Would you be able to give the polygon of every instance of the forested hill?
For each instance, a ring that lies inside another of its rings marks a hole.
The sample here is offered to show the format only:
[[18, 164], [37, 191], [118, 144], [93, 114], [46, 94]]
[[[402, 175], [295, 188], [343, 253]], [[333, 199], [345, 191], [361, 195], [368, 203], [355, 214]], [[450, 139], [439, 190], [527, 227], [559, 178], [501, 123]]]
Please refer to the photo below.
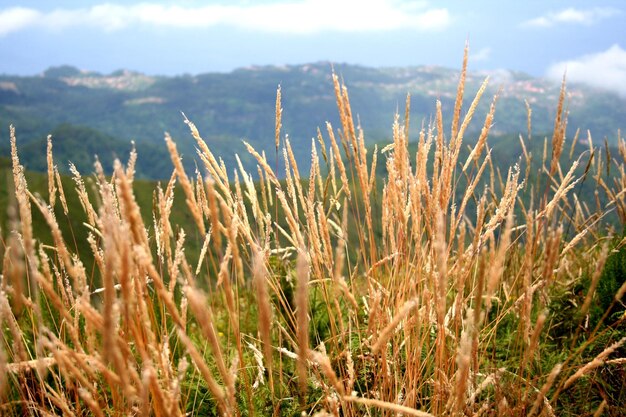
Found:
[[[30, 169], [39, 170], [45, 167], [45, 137], [50, 133], [54, 137], [55, 157], [60, 169], [65, 169], [70, 159], [82, 171], [91, 172], [93, 155], [97, 153], [106, 166], [115, 156], [125, 160], [134, 140], [139, 153], [138, 172], [142, 177], [163, 178], [170, 175], [170, 164], [163, 140], [164, 132], [169, 132], [175, 140], [187, 166], [194, 168], [195, 147], [181, 112], [194, 122], [213, 151], [224, 159], [230, 169], [235, 167], [233, 155], [238, 152], [249, 169], [255, 163], [243, 148], [242, 140], [246, 140], [258, 149], [274, 156], [274, 120], [276, 89], [281, 84], [283, 102], [283, 133], [288, 135], [297, 152], [298, 163], [304, 168], [308, 165], [310, 141], [327, 120], [338, 126], [330, 62], [293, 66], [248, 67], [231, 72], [171, 77], [151, 76], [123, 70], [106, 75], [83, 71], [68, 66], [52, 68], [41, 75], [32, 77], [0, 76], [0, 156], [9, 154], [8, 125], [13, 124], [16, 128], [21, 160]], [[334, 70], [348, 85], [353, 112], [358, 117], [369, 143], [385, 141], [390, 135], [394, 114], [398, 109], [403, 114], [406, 93], [412, 96], [412, 130], [414, 139], [418, 129], [432, 119], [437, 98], [441, 100], [444, 114], [451, 115], [460, 71], [437, 67], [385, 68], [379, 69], [348, 65], [334, 65]], [[500, 91], [492, 135], [527, 133], [526, 101], [531, 105], [533, 130], [536, 134], [552, 130], [559, 88], [558, 83], [510, 71], [497, 71], [489, 73], [469, 73], [466, 87], [466, 109], [483, 80], [490, 75], [489, 87], [469, 131], [468, 140], [474, 139], [494, 94]], [[626, 127], [626, 100], [611, 92], [594, 90], [580, 85], [570, 85], [568, 97], [570, 138], [576, 129], [590, 130], [595, 138], [612, 142], [617, 136], [617, 129]]]

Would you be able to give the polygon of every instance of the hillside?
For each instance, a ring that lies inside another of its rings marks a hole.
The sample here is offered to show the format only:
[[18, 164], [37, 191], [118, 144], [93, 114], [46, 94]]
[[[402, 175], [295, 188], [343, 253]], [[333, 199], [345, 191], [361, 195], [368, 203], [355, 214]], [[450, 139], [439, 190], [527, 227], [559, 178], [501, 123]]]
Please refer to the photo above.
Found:
[[[16, 126], [24, 164], [30, 169], [42, 169], [41, 157], [47, 133], [53, 135], [59, 165], [65, 166], [70, 159], [83, 171], [91, 171], [90, 161], [96, 152], [105, 161], [127, 153], [133, 139], [141, 156], [138, 172], [141, 177], [162, 178], [170, 175], [163, 162], [168, 160], [162, 136], [166, 130], [176, 139], [188, 169], [194, 170], [195, 145], [183, 120], [182, 111], [194, 122], [215, 153], [223, 158], [229, 167], [235, 167], [234, 152], [242, 154], [244, 165], [255, 164], [243, 149], [242, 140], [248, 141], [257, 149], [274, 154], [274, 104], [277, 86], [281, 84], [283, 103], [283, 134], [288, 134], [296, 149], [307, 149], [318, 128], [328, 121], [337, 126], [338, 120], [331, 78], [332, 66], [328, 63], [275, 67], [248, 67], [230, 72], [171, 77], [151, 76], [124, 70], [105, 75], [69, 67], [51, 68], [41, 75], [32, 77], [0, 76], [0, 128], [5, 139], [9, 123]], [[347, 81], [354, 115], [359, 117], [368, 143], [387, 140], [396, 109], [403, 109], [407, 91], [412, 96], [412, 140], [423, 122], [428, 123], [434, 113], [436, 98], [441, 100], [444, 114], [451, 115], [459, 71], [437, 67], [383, 68], [379, 69], [348, 65], [334, 65], [334, 71]], [[553, 82], [510, 71], [499, 71], [490, 73], [468, 73], [466, 88], [471, 97], [485, 78], [490, 75], [490, 83], [469, 131], [474, 133], [479, 130], [492, 96], [500, 91], [492, 136], [526, 132], [526, 100], [533, 109], [533, 132], [540, 133], [552, 130], [559, 86]], [[623, 128], [626, 120], [626, 103], [615, 94], [592, 90], [583, 86], [569, 85], [569, 129], [592, 130], [595, 138], [615, 141], [617, 129]], [[302, 168], [309, 164], [309, 152], [300, 152], [295, 155]], [[0, 155], [8, 155], [8, 139], [0, 141]], [[62, 141], [71, 141], [71, 145], [65, 146]]]
[[[0, 351], [0, 389], [2, 415], [208, 415], [391, 415], [560, 415], [624, 415], [626, 339], [624, 307], [626, 251], [622, 232], [626, 219], [624, 199], [626, 143], [619, 137], [619, 152], [577, 141], [564, 141], [565, 122], [557, 115], [557, 133], [544, 142], [541, 135], [528, 138], [522, 159], [512, 145], [516, 135], [489, 138], [488, 147], [480, 140], [469, 158], [456, 115], [450, 130], [441, 120], [421, 137], [421, 147], [408, 143], [405, 126], [395, 123], [392, 143], [380, 151], [376, 167], [372, 151], [357, 139], [344, 95], [339, 105], [341, 135], [349, 139], [343, 160], [333, 135], [312, 154], [313, 168], [307, 180], [289, 159], [284, 182], [267, 162], [259, 173], [266, 180], [253, 182], [244, 174], [231, 183], [205, 146], [202, 151], [211, 180], [188, 176], [180, 165], [167, 185], [133, 178], [128, 169], [118, 165], [112, 177], [84, 175], [85, 186], [64, 175], [57, 183], [64, 191], [49, 208], [47, 175], [9, 168], [6, 157], [0, 161], [0, 212], [1, 318], [3, 329]], [[615, 212], [619, 228], [608, 228], [603, 219]], [[576, 167], [569, 160], [569, 151], [585, 154]], [[521, 160], [518, 167], [500, 165], [503, 159]], [[597, 205], [585, 198], [589, 185]], [[67, 199], [67, 211], [61, 207], [63, 193]], [[449, 130], [456, 141], [443, 140]], [[168, 142], [174, 161], [179, 155]], [[499, 151], [487, 149], [503, 141]]]
[[[49, 132], [53, 139], [54, 155], [59, 155], [62, 162], [58, 167], [60, 172], [69, 173], [69, 163], [74, 164], [81, 172], [90, 173], [93, 168], [94, 156], [97, 155], [104, 167], [112, 168], [114, 159], [125, 160], [134, 145], [131, 143], [89, 127], [62, 123]], [[137, 150], [143, 157], [137, 161], [137, 169], [142, 173], [141, 177], [154, 178], [162, 178], [171, 168], [170, 158], [163, 159], [163, 147], [161, 143], [155, 144], [146, 142], [136, 146]], [[43, 172], [47, 169], [45, 152], [47, 145], [46, 137], [42, 137], [27, 143], [20, 147], [25, 156], [25, 164], [30, 170]]]

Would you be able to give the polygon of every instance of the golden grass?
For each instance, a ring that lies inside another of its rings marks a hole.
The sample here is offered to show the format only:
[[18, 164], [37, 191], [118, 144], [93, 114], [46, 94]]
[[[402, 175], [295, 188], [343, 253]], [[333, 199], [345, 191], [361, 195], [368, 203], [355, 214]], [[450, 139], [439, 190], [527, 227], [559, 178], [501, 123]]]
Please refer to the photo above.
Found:
[[[494, 169], [487, 140], [495, 115], [495, 96], [476, 142], [465, 161], [459, 161], [467, 130], [488, 81], [483, 83], [462, 119], [467, 61], [466, 50], [448, 139], [444, 131], [442, 108], [438, 101], [435, 122], [420, 131], [417, 155], [408, 155], [410, 100], [408, 96], [403, 124], [398, 116], [393, 126], [393, 142], [380, 152], [366, 148], [363, 130], [355, 124], [346, 86], [332, 75], [341, 127], [325, 126], [330, 148], [320, 130], [312, 146], [309, 180], [303, 180], [288, 138], [281, 138], [282, 114], [280, 87], [276, 99], [276, 157], [284, 155], [284, 176], [271, 167], [264, 155], [245, 145], [258, 163], [258, 182], [240, 165], [230, 181], [224, 163], [216, 159], [191, 121], [185, 119], [196, 142], [205, 173], [188, 178], [171, 137], [165, 139], [175, 170], [165, 189], [155, 189], [151, 224], [145, 224], [133, 190], [135, 153], [126, 169], [117, 161], [110, 179], [96, 162], [96, 199], [90, 197], [81, 175], [72, 167], [78, 197], [91, 234], [87, 242], [76, 242], [90, 247], [102, 288], [92, 288], [83, 264], [59, 226], [54, 208], [57, 194], [68, 217], [66, 198], [48, 140], [48, 201], [31, 193], [19, 161], [14, 128], [10, 130], [16, 205], [10, 234], [4, 243], [0, 296], [0, 373], [1, 414], [124, 415], [184, 415], [210, 411], [220, 415], [281, 415], [289, 410], [312, 415], [552, 415], [558, 397], [608, 360], [626, 339], [609, 345], [589, 363], [576, 363], [577, 350], [545, 372], [540, 365], [551, 291], [570, 281], [573, 273], [593, 277], [580, 311], [584, 316], [591, 305], [602, 267], [611, 249], [600, 219], [615, 206], [624, 222], [626, 143], [620, 139], [620, 153], [609, 161], [621, 171], [621, 178], [612, 186], [601, 179], [601, 153], [592, 153], [587, 168], [611, 203], [592, 212], [573, 197], [580, 158], [562, 169], [560, 159], [566, 137], [565, 83], [558, 101], [551, 157], [544, 156], [542, 176], [546, 185], [541, 194], [519, 166], [511, 167], [503, 180]], [[197, 230], [184, 230], [170, 223], [176, 182], [182, 189], [187, 211]], [[40, 241], [32, 226], [31, 205], [42, 214], [52, 236], [52, 245]], [[200, 262], [190, 267], [185, 250], [189, 239], [199, 239]], [[385, 155], [386, 176], [378, 190], [375, 165]], [[509, 319], [517, 330], [512, 340], [497, 339]], [[508, 356], [520, 361], [499, 361], [495, 353], [501, 343]], [[559, 224], [565, 217], [575, 230], [570, 237]], [[520, 192], [534, 192], [523, 206]], [[204, 390], [212, 399], [197, 400]], [[589, 337], [595, 339], [602, 331], [596, 328]], [[460, 177], [468, 184], [459, 190]], [[626, 291], [624, 284], [614, 300]]]

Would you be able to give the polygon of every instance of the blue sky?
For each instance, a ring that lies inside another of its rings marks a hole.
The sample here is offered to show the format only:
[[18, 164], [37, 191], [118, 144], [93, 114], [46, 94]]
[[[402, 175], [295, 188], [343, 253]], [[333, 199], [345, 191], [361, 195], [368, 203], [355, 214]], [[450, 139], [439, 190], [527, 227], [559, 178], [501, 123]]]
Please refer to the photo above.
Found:
[[618, 0], [578, 1], [442, 1], [358, 0], [184, 1], [72, 1], [0, 0], [0, 74], [38, 74], [50, 66], [65, 64], [106, 73], [123, 68], [154, 74], [175, 74], [226, 71], [250, 65], [294, 64], [318, 61], [342, 62], [372, 66], [400, 66], [430, 64], [459, 68], [466, 38], [470, 41], [470, 68], [474, 70], [510, 69], [559, 78], [567, 66], [569, 80], [626, 90], [626, 2]]

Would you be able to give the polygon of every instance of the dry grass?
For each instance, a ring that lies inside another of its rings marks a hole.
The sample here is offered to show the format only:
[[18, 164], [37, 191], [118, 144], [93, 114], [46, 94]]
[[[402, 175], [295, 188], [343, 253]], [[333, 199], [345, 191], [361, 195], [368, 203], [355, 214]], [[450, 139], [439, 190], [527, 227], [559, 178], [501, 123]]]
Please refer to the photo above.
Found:
[[[449, 137], [445, 134], [440, 102], [434, 124], [421, 131], [416, 155], [408, 154], [409, 97], [403, 122], [398, 116], [393, 127], [393, 142], [380, 153], [365, 146], [364, 133], [354, 121], [347, 88], [334, 75], [334, 86], [341, 122], [340, 130], [330, 126], [314, 140], [308, 181], [299, 171], [289, 141], [281, 138], [280, 88], [276, 100], [276, 157], [284, 155], [285, 175], [274, 170], [265, 156], [248, 147], [258, 162], [257, 181], [240, 165], [230, 178], [226, 167], [213, 155], [193, 124], [187, 120], [205, 171], [194, 178], [186, 175], [172, 139], [165, 137], [175, 170], [166, 188], [155, 190], [151, 224], [145, 224], [133, 191], [134, 156], [126, 169], [118, 162], [110, 179], [96, 163], [97, 198], [90, 197], [80, 173], [73, 169], [76, 188], [91, 234], [88, 241], [74, 244], [90, 246], [101, 288], [90, 287], [87, 272], [58, 224], [55, 208], [57, 192], [68, 217], [63, 189], [48, 141], [48, 200], [31, 194], [19, 160], [13, 128], [11, 139], [16, 200], [10, 234], [4, 245], [0, 298], [1, 341], [0, 346], [0, 415], [183, 415], [190, 414], [243, 415], [281, 415], [300, 411], [308, 415], [554, 415], [560, 396], [610, 359], [625, 340], [606, 345], [592, 362], [579, 363], [576, 348], [546, 370], [542, 363], [549, 302], [554, 291], [582, 274], [593, 278], [580, 311], [589, 310], [603, 265], [611, 248], [601, 218], [615, 207], [624, 221], [626, 144], [620, 137], [620, 153], [610, 160], [622, 175], [613, 185], [603, 182], [601, 152], [593, 154], [586, 170], [611, 201], [594, 212], [582, 208], [573, 194], [580, 160], [561, 168], [560, 159], [566, 137], [565, 84], [558, 104], [551, 158], [544, 156], [543, 169], [533, 185], [520, 166], [512, 167], [503, 180], [494, 170], [487, 138], [497, 108], [495, 97], [476, 142], [465, 161], [459, 161], [468, 126], [486, 86], [486, 80], [462, 118], [467, 60], [466, 50]], [[187, 210], [197, 230], [183, 230], [170, 223], [176, 183], [182, 188]], [[42, 244], [32, 227], [32, 209], [41, 212], [49, 228], [53, 245]], [[185, 248], [193, 235], [200, 241], [201, 257], [199, 265], [189, 265]], [[385, 155], [386, 178], [376, 178], [376, 163]], [[587, 344], [603, 336], [600, 327], [587, 334]], [[564, 233], [561, 223], [566, 220], [575, 233]], [[530, 193], [532, 197], [523, 206], [520, 193]]]

